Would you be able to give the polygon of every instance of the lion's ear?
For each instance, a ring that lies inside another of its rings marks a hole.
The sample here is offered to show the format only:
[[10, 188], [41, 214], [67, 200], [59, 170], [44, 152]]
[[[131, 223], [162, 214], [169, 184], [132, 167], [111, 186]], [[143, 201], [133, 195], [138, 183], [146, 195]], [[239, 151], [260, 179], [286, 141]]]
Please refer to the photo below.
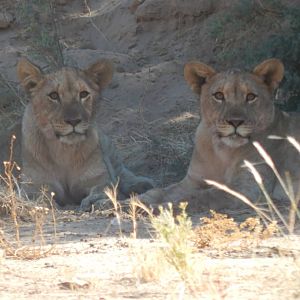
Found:
[[272, 90], [276, 89], [283, 78], [284, 74], [284, 66], [282, 62], [280, 60], [276, 59], [269, 59], [264, 61], [254, 68], [253, 73], [258, 76], [262, 78], [268, 87], [269, 86]]
[[204, 84], [209, 77], [213, 76], [216, 72], [213, 68], [205, 64], [198, 62], [193, 61], [188, 63], [187, 63], [184, 68], [184, 75], [185, 79], [190, 86], [192, 90], [196, 93], [200, 94], [202, 85]]
[[85, 71], [98, 86], [102, 89], [104, 88], [111, 82], [113, 74], [113, 65], [110, 61], [106, 60], [100, 60], [93, 64]]
[[21, 58], [18, 63], [17, 68], [17, 74], [20, 81], [26, 92], [31, 92], [31, 91], [38, 83], [42, 78], [42, 71], [35, 65], [25, 58]]

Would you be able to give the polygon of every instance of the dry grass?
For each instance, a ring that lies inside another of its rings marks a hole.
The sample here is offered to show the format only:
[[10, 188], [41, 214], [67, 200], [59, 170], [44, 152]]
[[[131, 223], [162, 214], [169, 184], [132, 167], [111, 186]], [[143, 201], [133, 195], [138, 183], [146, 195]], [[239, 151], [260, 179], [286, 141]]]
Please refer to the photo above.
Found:
[[211, 217], [204, 217], [200, 219], [201, 225], [194, 229], [196, 234], [195, 243], [198, 248], [210, 247], [217, 248], [227, 248], [229, 244], [235, 241], [239, 241], [244, 247], [253, 243], [257, 244], [261, 240], [269, 238], [279, 231], [276, 222], [272, 222], [266, 226], [262, 224], [259, 218], [248, 218], [243, 222], [239, 224], [231, 218], [224, 214], [217, 213], [213, 211], [210, 211]]
[[112, 188], [110, 188], [106, 187], [104, 190], [105, 194], [107, 195], [113, 206], [113, 211], [118, 223], [120, 236], [122, 236], [122, 229], [121, 222], [122, 212], [122, 208], [120, 204], [117, 199], [117, 197], [118, 181], [116, 185], [112, 185]]
[[154, 281], [167, 281], [174, 277], [174, 273], [182, 288], [180, 293], [183, 297], [185, 293], [193, 295], [203, 286], [199, 274], [203, 271], [199, 265], [194, 263], [193, 256], [195, 249], [193, 240], [194, 234], [192, 227], [192, 223], [186, 212], [186, 202], [180, 205], [181, 212], [175, 217], [171, 203], [166, 209], [160, 208], [160, 215], [154, 216], [151, 210], [134, 198], [131, 205], [143, 210], [149, 217], [151, 225], [155, 231], [155, 235], [159, 243], [157, 247], [152, 250], [146, 249], [134, 254], [136, 261], [134, 265], [134, 272], [139, 281], [143, 283]]
[[[271, 222], [266, 225], [257, 217], [248, 218], [240, 224], [226, 215], [211, 211], [211, 216], [201, 218], [202, 224], [193, 229], [191, 222], [185, 211], [185, 204], [181, 205], [181, 214], [175, 216], [171, 205], [166, 209], [160, 208], [160, 216], [154, 216], [149, 212], [151, 223], [154, 229], [158, 244], [151, 248], [141, 248], [133, 253], [135, 261], [133, 272], [140, 283], [159, 282], [169, 285], [171, 280], [177, 282], [177, 288], [181, 291], [174, 298], [200, 299], [201, 295], [209, 295], [209, 299], [225, 299], [227, 291], [231, 285], [225, 278], [225, 271], [210, 267], [211, 257], [227, 258], [232, 257], [244, 257], [250, 259], [254, 266], [257, 263], [255, 259], [257, 255], [265, 257], [280, 257], [284, 259], [286, 255], [294, 257], [295, 261], [295, 269], [299, 271], [298, 262], [299, 258], [297, 251], [290, 254], [289, 250], [285, 251], [282, 239], [278, 241], [277, 246], [261, 247], [262, 243], [272, 237], [276, 236], [279, 231], [276, 222]], [[244, 277], [234, 274], [234, 280], [248, 280]], [[203, 248], [209, 251], [203, 252]], [[291, 288], [295, 288], [294, 282]], [[138, 203], [138, 207], [143, 206]]]
[[161, 251], [157, 251], [157, 249], [153, 250], [149, 250], [149, 248], [140, 248], [139, 251], [134, 251], [132, 255], [135, 259], [133, 266], [133, 272], [140, 283], [159, 282], [166, 280], [172, 273], [177, 272], [172, 267], [166, 260], [162, 259]]
[[137, 220], [146, 214], [152, 226], [155, 231], [155, 235], [161, 243], [160, 247], [154, 251], [150, 251], [135, 253], [136, 261], [134, 272], [139, 281], [146, 282], [161, 280], [167, 274], [176, 272], [183, 282], [191, 286], [191, 282], [195, 282], [195, 277], [190, 274], [196, 274], [192, 265], [192, 254], [195, 250], [193, 243], [194, 233], [192, 229], [192, 223], [186, 212], [187, 203], [180, 204], [181, 213], [175, 217], [171, 203], [166, 210], [160, 207], [160, 216], [154, 216], [152, 210], [145, 205], [134, 196], [132, 196], [129, 202], [126, 201], [128, 215], [122, 212], [122, 208], [121, 203], [117, 201], [117, 186], [112, 187], [112, 189], [106, 189], [105, 192], [112, 203], [115, 217], [118, 221], [120, 236], [122, 238], [122, 218], [127, 215], [132, 222], [132, 237], [136, 239], [137, 233]]
[[[4, 162], [4, 174], [0, 176], [0, 211], [1, 215], [9, 217], [14, 227], [14, 238], [9, 238], [5, 236], [4, 231], [0, 229], [0, 246], [5, 252], [6, 257], [22, 259], [36, 259], [51, 254], [52, 248], [46, 247], [46, 243], [44, 238], [43, 227], [50, 214], [51, 223], [53, 221], [54, 235], [54, 241], [56, 238], [56, 221], [53, 203], [53, 195], [49, 198], [45, 191], [41, 191], [39, 202], [35, 203], [24, 200], [20, 186], [15, 176], [14, 177], [15, 170], [19, 171], [20, 169], [18, 165], [13, 161], [13, 150], [14, 142], [16, 138], [12, 136], [10, 147], [10, 151], [9, 160]], [[32, 245], [23, 245], [20, 235], [20, 224], [23, 220], [29, 220], [35, 224], [32, 234]], [[50, 204], [50, 209], [41, 205], [46, 203]], [[39, 246], [35, 246], [37, 242]]]
[[[246, 160], [243, 162], [253, 176], [257, 185], [258, 185], [268, 205], [268, 211], [262, 209], [253, 204], [248, 198], [224, 185], [211, 180], [206, 180], [207, 183], [230, 194], [239, 199], [250, 207], [254, 209], [257, 214], [263, 221], [266, 224], [280, 220], [284, 226], [284, 229], [288, 231], [290, 235], [294, 232], [296, 220], [300, 220], [300, 213], [298, 206], [300, 199], [300, 187], [295, 191], [290, 176], [288, 172], [285, 173], [285, 178], [282, 177], [277, 169], [275, 164], [272, 159], [258, 142], [253, 142], [254, 146], [267, 165], [270, 167], [280, 185], [290, 202], [289, 215], [287, 219], [286, 219], [274, 203], [265, 186], [264, 187], [263, 179], [253, 164]], [[300, 153], [300, 145], [293, 137], [286, 137], [287, 141]], [[283, 138], [275, 136], [270, 136], [271, 139], [283, 139]], [[284, 234], [283, 230], [280, 228], [281, 233]]]
[[170, 203], [168, 209], [160, 208], [160, 215], [151, 219], [151, 223], [155, 230], [158, 238], [166, 245], [162, 249], [162, 257], [171, 265], [176, 269], [183, 281], [187, 281], [188, 280], [193, 269], [191, 263], [191, 256], [194, 250], [193, 246], [191, 242], [193, 236], [192, 223], [185, 210], [187, 203], [182, 203], [180, 207], [181, 209], [181, 213], [175, 217], [174, 216], [172, 205]]
[[[264, 151], [259, 144], [255, 143], [257, 149], [266, 162], [272, 169], [290, 201], [290, 213], [287, 221], [264, 189], [262, 179], [253, 165], [248, 162], [244, 162], [265, 194], [269, 210], [263, 210], [255, 205], [244, 196], [220, 184], [210, 181], [211, 184], [228, 192], [246, 203], [256, 211], [258, 217], [251, 217], [240, 223], [224, 214], [217, 213], [212, 210], [210, 217], [200, 218], [201, 225], [193, 229], [192, 224], [185, 212], [185, 205], [181, 206], [181, 213], [175, 217], [171, 204], [167, 209], [160, 208], [160, 216], [153, 216], [152, 211], [147, 211], [150, 221], [161, 244], [153, 251], [143, 252], [136, 254], [137, 260], [135, 271], [137, 277], [140, 281], [145, 282], [162, 280], [176, 272], [184, 286], [183, 295], [199, 295], [199, 289], [207, 289], [214, 299], [223, 299], [223, 287], [225, 283], [209, 270], [209, 277], [216, 277], [209, 285], [199, 274], [205, 274], [204, 263], [208, 258], [204, 256], [203, 261], [194, 259], [193, 255], [204, 248], [209, 249], [219, 257], [231, 256], [235, 252], [249, 258], [255, 255], [263, 241], [282, 234], [284, 241], [287, 236], [282, 229], [277, 226], [277, 220], [281, 221], [285, 228], [291, 235], [294, 231], [295, 225], [300, 212], [297, 207], [300, 195], [293, 191], [288, 177], [284, 181], [280, 176], [272, 160]], [[277, 246], [271, 247], [266, 250], [258, 250], [265, 255], [272, 258], [275, 254], [281, 256], [292, 255], [298, 271], [299, 252], [292, 253], [285, 251], [281, 240]], [[300, 152], [300, 146], [298, 142], [288, 136], [287, 140]], [[131, 210], [133, 216], [136, 216], [136, 206], [145, 209], [143, 204], [134, 202], [135, 208]]]

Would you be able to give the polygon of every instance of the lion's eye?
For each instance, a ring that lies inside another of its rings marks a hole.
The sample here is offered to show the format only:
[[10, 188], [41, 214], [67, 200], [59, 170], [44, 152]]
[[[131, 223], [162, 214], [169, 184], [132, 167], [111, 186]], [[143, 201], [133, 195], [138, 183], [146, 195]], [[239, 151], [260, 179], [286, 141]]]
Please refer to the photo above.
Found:
[[80, 99], [82, 99], [86, 98], [89, 94], [89, 92], [85, 91], [81, 91], [79, 95], [80, 97]]
[[52, 92], [48, 95], [50, 99], [55, 101], [59, 101], [60, 98], [58, 93], [56, 92]]
[[221, 92], [217, 92], [213, 94], [214, 97], [216, 101], [221, 102], [223, 102], [225, 99], [225, 97], [223, 93]]
[[246, 97], [246, 101], [250, 103], [255, 101], [257, 99], [257, 95], [256, 95], [253, 93], [248, 93]]

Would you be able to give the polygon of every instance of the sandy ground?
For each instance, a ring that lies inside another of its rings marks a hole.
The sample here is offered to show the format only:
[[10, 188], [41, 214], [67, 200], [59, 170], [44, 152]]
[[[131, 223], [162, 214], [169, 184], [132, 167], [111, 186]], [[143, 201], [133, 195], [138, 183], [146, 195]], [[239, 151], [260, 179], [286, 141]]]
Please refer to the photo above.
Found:
[[[192, 291], [183, 283], [175, 269], [168, 267], [162, 270], [159, 264], [163, 264], [162, 258], [158, 261], [150, 253], [157, 253], [164, 245], [152, 237], [150, 228], [143, 222], [139, 222], [137, 239], [133, 239], [130, 235], [132, 231], [132, 223], [128, 220], [122, 220], [121, 225], [122, 233], [116, 219], [87, 214], [81, 215], [66, 213], [58, 215], [56, 242], [54, 238], [53, 228], [49, 225], [45, 226], [44, 237], [49, 244], [42, 249], [50, 249], [48, 254], [41, 258], [32, 260], [0, 257], [0, 299], [160, 299], [298, 299], [300, 295], [299, 274], [300, 270], [299, 259], [300, 247], [298, 236], [272, 238], [246, 247], [240, 247], [238, 241], [228, 244], [226, 248], [221, 251], [211, 248], [205, 248], [195, 252], [192, 259], [193, 264], [197, 271], [194, 275], [198, 282]], [[32, 244], [33, 224], [23, 222], [21, 232], [22, 241]], [[4, 228], [8, 237], [13, 240], [13, 225], [7, 221]], [[146, 275], [154, 269], [159, 275], [152, 278]], [[194, 216], [195, 221], [199, 216]]]
[[[109, 58], [114, 62], [115, 70], [113, 81], [103, 94], [103, 101], [98, 120], [107, 134], [111, 136], [128, 166], [138, 174], [150, 176], [157, 184], [162, 186], [180, 179], [184, 176], [192, 149], [194, 132], [199, 120], [198, 101], [183, 79], [183, 65], [190, 60], [197, 59], [221, 69], [228, 65], [219, 66], [215, 53], [220, 46], [211, 32], [215, 20], [235, 2], [196, 0], [183, 1], [133, 0], [61, 0], [56, 8], [57, 14], [56, 18], [66, 64], [85, 68], [100, 58]], [[52, 248], [46, 257], [34, 260], [20, 260], [9, 258], [0, 249], [0, 299], [203, 299], [300, 299], [299, 264], [299, 238], [295, 236], [287, 238], [274, 238], [260, 243], [256, 247], [236, 250], [235, 245], [229, 244], [227, 251], [220, 253], [215, 249], [204, 249], [195, 253], [193, 259], [198, 271], [198, 285], [193, 293], [183, 283], [174, 269], [168, 270], [158, 279], [146, 282], [140, 271], [145, 255], [156, 251], [162, 245], [151, 235], [149, 227], [145, 222], [139, 222], [138, 239], [129, 238], [133, 227], [129, 220], [122, 220], [122, 234], [115, 219], [92, 214], [78, 215], [71, 212], [59, 212], [58, 216], [56, 241], [51, 226], [47, 225], [44, 230], [45, 239]], [[1, 0], [1, 8], [10, 16], [8, 28], [0, 28], [0, 93], [1, 131], [7, 133], [20, 118], [26, 100], [19, 87], [16, 76], [16, 62], [22, 56], [26, 56], [47, 70], [50, 66], [35, 55], [30, 46], [31, 31], [23, 28], [20, 22], [20, 1], [9, 1]], [[21, 235], [23, 244], [32, 244], [34, 224], [22, 221]], [[0, 225], [9, 241], [13, 241], [14, 227], [10, 221], [2, 219]], [[268, 29], [260, 28], [259, 37], [269, 34]], [[233, 215], [239, 219], [243, 219], [244, 214], [237, 211]], [[194, 225], [198, 224], [200, 215], [194, 215], [193, 219]], [[236, 59], [236, 67], [244, 63]], [[0, 144], [7, 144], [3, 137]], [[160, 266], [155, 260], [152, 265]]]

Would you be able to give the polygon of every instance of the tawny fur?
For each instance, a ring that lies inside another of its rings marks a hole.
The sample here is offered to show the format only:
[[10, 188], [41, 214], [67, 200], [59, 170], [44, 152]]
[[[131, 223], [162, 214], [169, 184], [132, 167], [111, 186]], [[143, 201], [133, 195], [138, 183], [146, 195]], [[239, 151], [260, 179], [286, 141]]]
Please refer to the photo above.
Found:
[[207, 185], [204, 180], [209, 179], [226, 185], [231, 188], [243, 194], [253, 201], [259, 200], [261, 191], [248, 169], [244, 167], [244, 160], [250, 161], [257, 169], [263, 178], [265, 187], [273, 198], [281, 199], [287, 198], [271, 170], [251, 143], [257, 140], [272, 158], [281, 175], [285, 177], [285, 171], [289, 172], [295, 190], [299, 198], [300, 174], [300, 153], [285, 139], [269, 139], [268, 136], [273, 135], [285, 138], [290, 135], [300, 142], [300, 117], [291, 117], [275, 108], [273, 98], [274, 92], [284, 75], [284, 67], [278, 59], [269, 59], [260, 64], [251, 73], [238, 70], [229, 70], [225, 72], [218, 73], [212, 68], [202, 63], [194, 62], [186, 64], [184, 72], [185, 78], [190, 86], [200, 96], [201, 121], [196, 132], [194, 150], [186, 176], [182, 181], [164, 188], [153, 189], [141, 195], [140, 199], [149, 205], [155, 206], [162, 203], [169, 202], [177, 204], [181, 201], [188, 201], [190, 210], [233, 208], [242, 206], [242, 202], [227, 193]]
[[81, 70], [73, 68], [63, 68], [54, 73], [43, 74], [38, 67], [34, 65], [26, 59], [21, 59], [18, 65], [18, 74], [20, 81], [24, 88], [30, 95], [31, 99], [25, 110], [22, 125], [22, 159], [24, 178], [29, 183], [24, 185], [26, 190], [30, 197], [34, 196], [39, 192], [42, 185], [47, 185], [50, 192], [55, 192], [55, 199], [60, 205], [71, 204], [81, 204], [82, 209], [88, 209], [95, 201], [106, 197], [102, 190], [107, 186], [119, 182], [120, 193], [128, 197], [132, 192], [137, 193], [144, 192], [153, 186], [151, 181], [144, 177], [136, 176], [125, 167], [108, 137], [103, 134], [94, 120], [99, 107], [101, 90], [108, 85], [112, 78], [113, 71], [111, 63], [105, 60], [98, 61], [86, 70]]

